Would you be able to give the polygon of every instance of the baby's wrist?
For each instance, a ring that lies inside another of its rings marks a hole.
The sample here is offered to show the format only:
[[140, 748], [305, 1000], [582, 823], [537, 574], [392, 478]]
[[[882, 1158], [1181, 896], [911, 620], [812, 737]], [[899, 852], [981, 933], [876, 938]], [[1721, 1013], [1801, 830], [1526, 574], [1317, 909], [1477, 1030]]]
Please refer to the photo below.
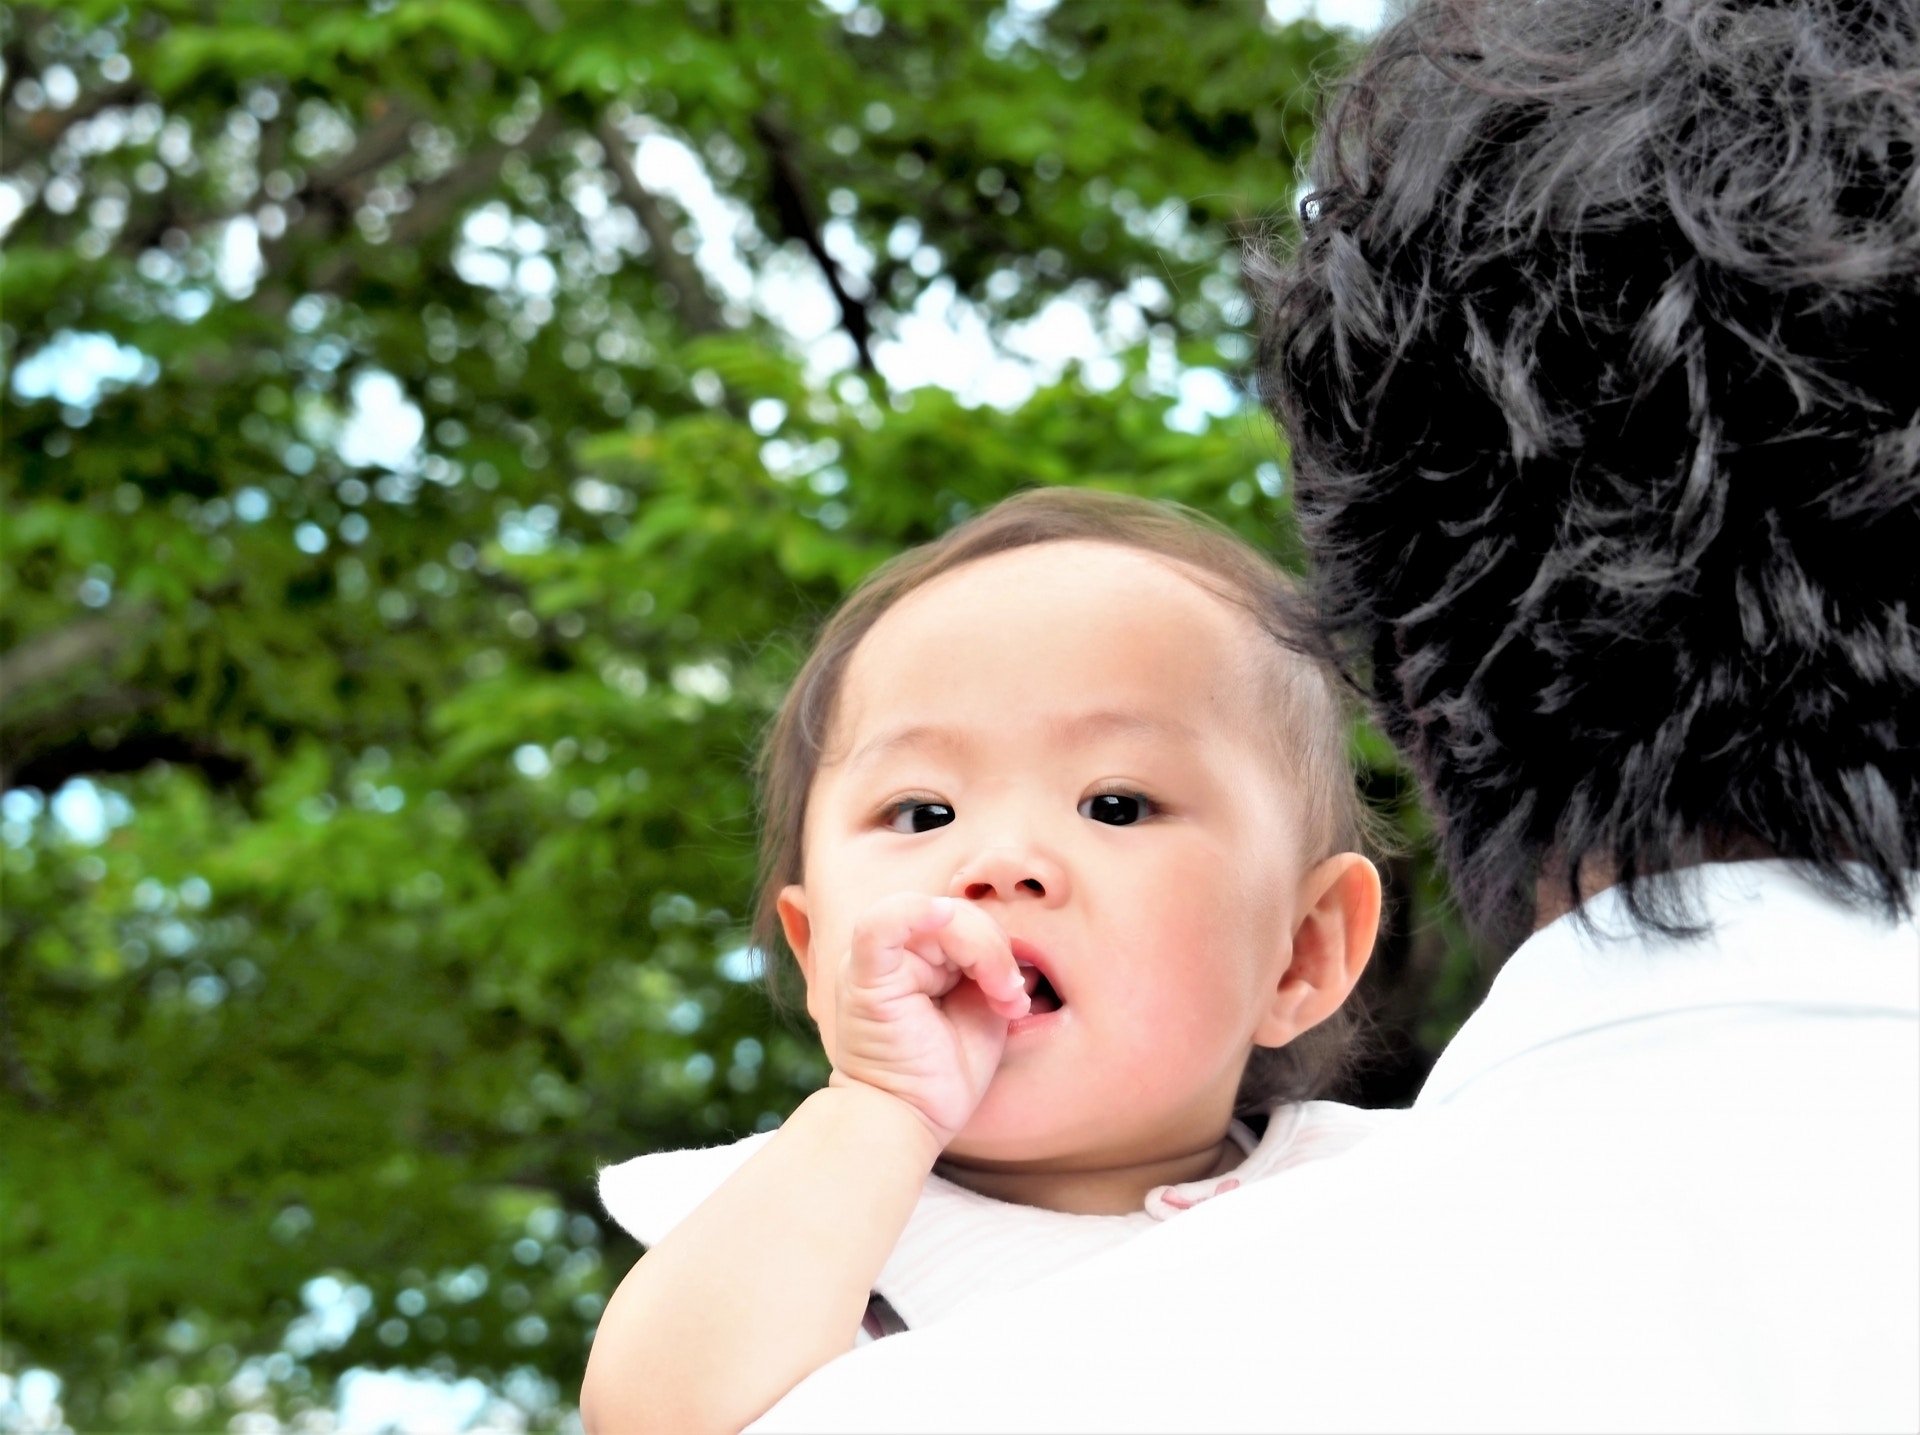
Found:
[[955, 1133], [944, 1131], [910, 1100], [880, 1086], [836, 1070], [831, 1073], [827, 1087], [808, 1098], [808, 1104], [819, 1102], [893, 1147], [913, 1151], [929, 1171]]

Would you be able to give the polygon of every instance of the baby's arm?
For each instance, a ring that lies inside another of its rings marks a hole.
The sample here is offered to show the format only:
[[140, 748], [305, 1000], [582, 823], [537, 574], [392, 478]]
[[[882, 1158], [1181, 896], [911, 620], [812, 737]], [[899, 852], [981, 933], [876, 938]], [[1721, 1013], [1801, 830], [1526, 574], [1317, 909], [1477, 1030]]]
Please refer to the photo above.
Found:
[[1027, 1007], [1021, 978], [1003, 933], [972, 905], [908, 894], [877, 905], [859, 924], [837, 988], [830, 1085], [806, 1099], [759, 1152], [631, 1269], [605, 1310], [590, 1355], [580, 1407], [591, 1433], [738, 1431], [818, 1367], [850, 1348], [874, 1281], [903, 1229], [936, 1158], [976, 1107], [998, 1063], [1007, 1020]]
[[932, 1132], [908, 1104], [875, 1088], [854, 1084], [824, 1088], [802, 1103], [767, 1145], [632, 1268], [605, 1310], [592, 1348], [580, 1407], [587, 1428], [596, 1435], [648, 1431], [698, 1432], [740, 1429], [811, 1372], [849, 1348], [875, 1279], [905, 1224], [940, 1148]]

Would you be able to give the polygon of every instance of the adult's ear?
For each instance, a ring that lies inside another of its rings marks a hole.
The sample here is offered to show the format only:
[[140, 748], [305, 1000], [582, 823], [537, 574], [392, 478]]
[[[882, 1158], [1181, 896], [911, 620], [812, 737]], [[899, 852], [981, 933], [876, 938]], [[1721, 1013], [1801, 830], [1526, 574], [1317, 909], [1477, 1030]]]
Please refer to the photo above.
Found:
[[802, 973], [807, 990], [807, 1004], [809, 1013], [818, 1025], [820, 1018], [814, 1007], [816, 986], [811, 937], [811, 925], [805, 888], [798, 884], [789, 884], [782, 889], [777, 898], [777, 908], [784, 935]]
[[1289, 962], [1281, 974], [1252, 1040], [1263, 1047], [1280, 1047], [1333, 1014], [1350, 995], [1372, 954], [1380, 919], [1383, 892], [1378, 871], [1366, 857], [1348, 851], [1329, 858], [1312, 868], [1302, 880]]

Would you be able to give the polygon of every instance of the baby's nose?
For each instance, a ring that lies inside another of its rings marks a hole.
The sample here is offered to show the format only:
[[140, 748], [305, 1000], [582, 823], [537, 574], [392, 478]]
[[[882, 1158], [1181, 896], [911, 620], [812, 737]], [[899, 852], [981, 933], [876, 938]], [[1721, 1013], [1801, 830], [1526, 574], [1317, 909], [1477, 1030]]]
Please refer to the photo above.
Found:
[[1002, 893], [995, 883], [984, 880], [976, 880], [966, 883], [962, 893], [967, 899], [977, 901], [991, 896], [1024, 893], [1042, 897], [1046, 896], [1046, 889], [1039, 879], [1030, 877], [1019, 880], [1013, 884], [1012, 893]]
[[1065, 890], [1065, 876], [1057, 864], [1035, 853], [995, 850], [980, 855], [955, 874], [949, 892], [975, 902], [995, 898], [1005, 901], [1024, 899], [1061, 899]]

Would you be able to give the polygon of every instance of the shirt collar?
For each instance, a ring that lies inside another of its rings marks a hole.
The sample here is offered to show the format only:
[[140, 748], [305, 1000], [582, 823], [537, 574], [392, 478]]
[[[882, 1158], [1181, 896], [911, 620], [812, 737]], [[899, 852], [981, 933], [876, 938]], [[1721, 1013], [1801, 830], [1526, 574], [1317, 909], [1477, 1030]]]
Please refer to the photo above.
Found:
[[[874, 1287], [913, 1329], [943, 1318], [975, 1295], [1019, 1287], [1116, 1246], [1158, 1222], [1253, 1178], [1242, 1169], [1264, 1149], [1248, 1128], [1236, 1120], [1228, 1134], [1247, 1156], [1233, 1175], [1153, 1188], [1141, 1210], [1117, 1215], [1078, 1215], [1009, 1203], [976, 1193], [935, 1174], [928, 1178], [919, 1201]], [[1268, 1134], [1273, 1150], [1258, 1162], [1263, 1175], [1289, 1142], [1298, 1120], [1281, 1110], [1288, 1120], [1271, 1122]]]
[[1361, 1110], [1328, 1101], [1274, 1105], [1260, 1137], [1236, 1120], [1227, 1135], [1245, 1153], [1242, 1161], [1228, 1174], [1152, 1188], [1139, 1211], [1109, 1216], [1071, 1214], [1001, 1202], [932, 1176], [875, 1286], [912, 1329], [941, 1318], [980, 1293], [1014, 1289], [1113, 1247], [1198, 1204], [1295, 1167], [1339, 1155], [1400, 1118], [1404, 1112]]
[[1682, 883], [1691, 913], [1708, 927], [1698, 938], [1669, 937], [1635, 928], [1618, 887], [1599, 893], [1583, 906], [1589, 925], [1570, 913], [1532, 935], [1508, 960], [1483, 1003], [1444, 1051], [1415, 1104], [1420, 1108], [1451, 1102], [1480, 1077], [1523, 1054], [1615, 1025], [1715, 1007], [1773, 1005], [1804, 1010], [1844, 1010], [1920, 1016], [1920, 930], [1911, 918], [1894, 921], [1845, 902], [1813, 884], [1786, 861], [1768, 860], [1705, 865], [1647, 880]]

